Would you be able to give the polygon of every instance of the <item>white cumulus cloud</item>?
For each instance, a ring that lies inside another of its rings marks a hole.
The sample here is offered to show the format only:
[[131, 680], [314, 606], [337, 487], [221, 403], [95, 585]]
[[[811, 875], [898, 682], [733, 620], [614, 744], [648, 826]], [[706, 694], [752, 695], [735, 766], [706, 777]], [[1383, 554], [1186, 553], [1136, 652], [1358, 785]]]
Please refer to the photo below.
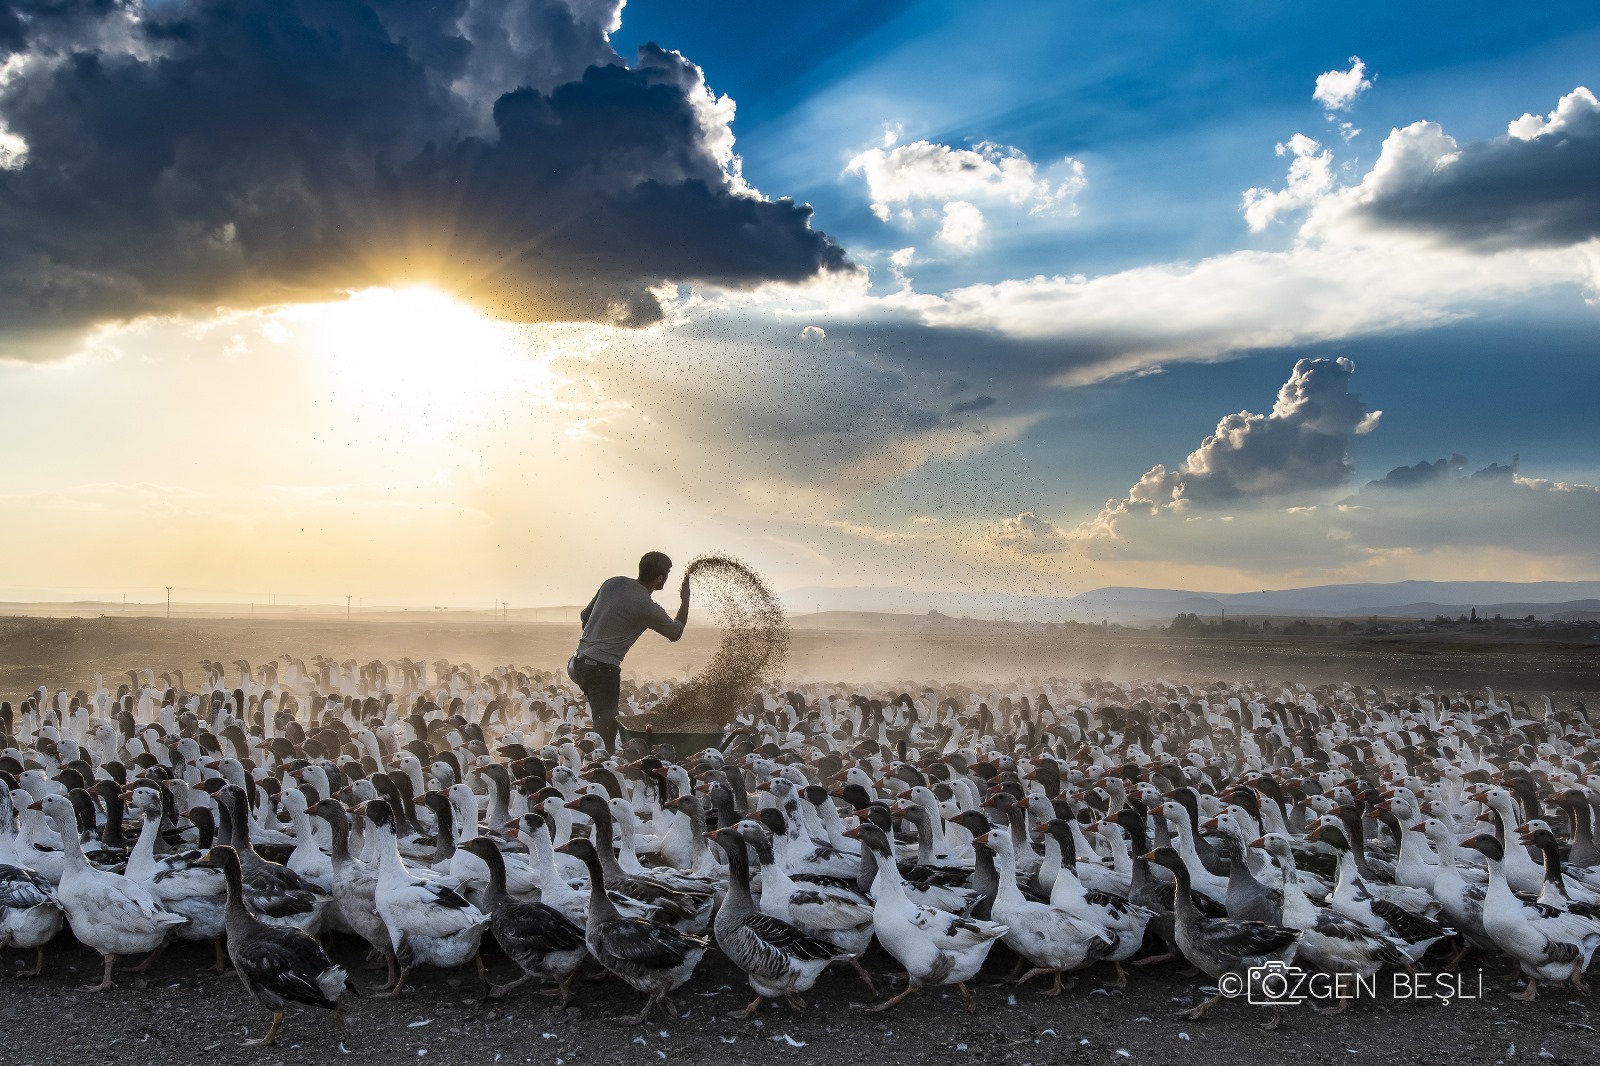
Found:
[[1328, 71], [1318, 76], [1313, 96], [1314, 100], [1330, 111], [1341, 111], [1348, 110], [1360, 94], [1370, 88], [1372, 83], [1366, 76], [1366, 66], [1359, 57], [1351, 56], [1351, 69]]
[[1083, 163], [1070, 157], [1053, 166], [1041, 167], [1016, 148], [983, 141], [964, 149], [922, 140], [906, 144], [865, 150], [850, 160], [845, 171], [865, 178], [874, 214], [884, 222], [916, 204], [947, 204], [955, 201], [1007, 203], [1036, 214], [1058, 211], [1076, 214], [1075, 198], [1087, 184]]
[[1265, 415], [1243, 411], [1222, 417], [1215, 431], [1176, 468], [1153, 465], [1121, 500], [1108, 500], [1099, 513], [1073, 531], [1075, 539], [1118, 538], [1121, 521], [1136, 514], [1157, 517], [1197, 506], [1321, 491], [1344, 484], [1355, 471], [1346, 449], [1350, 435], [1375, 428], [1380, 412], [1368, 412], [1362, 399], [1347, 388], [1356, 366], [1350, 359], [1300, 359], [1278, 394], [1273, 409]]
[[1252, 186], [1243, 195], [1242, 211], [1251, 232], [1260, 232], [1281, 216], [1302, 209], [1311, 207], [1330, 192], [1334, 186], [1332, 153], [1321, 146], [1318, 141], [1297, 132], [1289, 141], [1275, 146], [1278, 156], [1292, 156], [1285, 188], [1276, 191]]
[[963, 251], [975, 249], [981, 238], [987, 223], [983, 214], [973, 203], [965, 201], [953, 201], [944, 206], [942, 224], [936, 238]]
[[1025, 511], [1015, 516], [1004, 519], [989, 531], [989, 540], [996, 546], [1024, 554], [1055, 552], [1063, 550], [1070, 546], [1068, 535], [1055, 523], [1030, 511]]

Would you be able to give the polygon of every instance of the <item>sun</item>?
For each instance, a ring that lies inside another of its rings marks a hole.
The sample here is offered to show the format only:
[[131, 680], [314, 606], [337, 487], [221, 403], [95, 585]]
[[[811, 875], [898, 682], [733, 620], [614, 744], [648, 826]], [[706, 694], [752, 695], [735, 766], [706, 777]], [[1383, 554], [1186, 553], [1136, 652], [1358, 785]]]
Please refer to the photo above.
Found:
[[300, 305], [283, 312], [294, 335], [345, 400], [358, 404], [374, 404], [416, 412], [457, 410], [508, 385], [529, 367], [514, 325], [493, 320], [466, 304], [430, 286], [375, 288], [354, 293], [346, 300], [334, 303]]

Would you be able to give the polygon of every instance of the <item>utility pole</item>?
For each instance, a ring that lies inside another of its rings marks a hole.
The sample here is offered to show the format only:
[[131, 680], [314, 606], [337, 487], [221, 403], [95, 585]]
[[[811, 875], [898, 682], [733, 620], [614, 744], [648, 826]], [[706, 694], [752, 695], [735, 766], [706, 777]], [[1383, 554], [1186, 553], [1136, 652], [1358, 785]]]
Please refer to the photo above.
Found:
[[351, 620], [351, 602], [354, 596], [350, 595], [347, 595], [347, 622]]
[[166, 618], [170, 621], [171, 605], [171, 596], [172, 586], [166, 586], [167, 601], [166, 604]]

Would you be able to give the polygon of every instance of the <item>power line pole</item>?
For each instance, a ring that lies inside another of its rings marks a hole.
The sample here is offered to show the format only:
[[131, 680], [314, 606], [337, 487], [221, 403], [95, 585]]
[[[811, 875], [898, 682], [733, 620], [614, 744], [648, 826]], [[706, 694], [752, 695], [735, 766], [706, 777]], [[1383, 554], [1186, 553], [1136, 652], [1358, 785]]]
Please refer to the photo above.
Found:
[[347, 594], [347, 622], [351, 620], [351, 603], [353, 596]]
[[171, 596], [172, 586], [165, 586], [167, 598], [166, 605], [166, 618], [170, 621], [171, 605]]

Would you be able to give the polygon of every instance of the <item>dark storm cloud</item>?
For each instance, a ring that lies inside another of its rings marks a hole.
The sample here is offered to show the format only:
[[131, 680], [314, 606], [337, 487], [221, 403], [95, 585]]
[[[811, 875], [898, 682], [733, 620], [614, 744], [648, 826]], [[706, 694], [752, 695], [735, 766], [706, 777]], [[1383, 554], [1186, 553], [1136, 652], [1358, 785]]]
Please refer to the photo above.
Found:
[[1455, 476], [1465, 469], [1467, 461], [1465, 456], [1455, 453], [1448, 459], [1441, 459], [1431, 463], [1423, 461], [1411, 466], [1404, 466], [1393, 469], [1383, 478], [1368, 482], [1363, 489], [1400, 490], [1420, 487], [1436, 483]]
[[1567, 95], [1548, 119], [1530, 115], [1512, 124], [1508, 137], [1459, 145], [1432, 123], [1421, 123], [1393, 132], [1384, 144], [1383, 158], [1366, 182], [1353, 210], [1356, 217], [1372, 225], [1429, 233], [1448, 243], [1486, 251], [1513, 248], [1570, 246], [1600, 235], [1600, 104], [1589, 90], [1581, 88]]
[[0, 342], [15, 352], [31, 338], [77, 332], [97, 321], [323, 297], [374, 284], [434, 281], [499, 315], [520, 320], [655, 321], [662, 312], [648, 289], [668, 279], [736, 286], [808, 277], [846, 264], [841, 248], [810, 228], [810, 207], [751, 195], [735, 177], [728, 131], [696, 68], [681, 56], [647, 45], [631, 69], [614, 58], [605, 39], [616, 4], [559, 0], [520, 4], [236, 0], [146, 5], [140, 18], [122, 4], [11, 2], [0, 16], [0, 44], [21, 56], [0, 98], [0, 123], [27, 144], [23, 165], [0, 170]]

